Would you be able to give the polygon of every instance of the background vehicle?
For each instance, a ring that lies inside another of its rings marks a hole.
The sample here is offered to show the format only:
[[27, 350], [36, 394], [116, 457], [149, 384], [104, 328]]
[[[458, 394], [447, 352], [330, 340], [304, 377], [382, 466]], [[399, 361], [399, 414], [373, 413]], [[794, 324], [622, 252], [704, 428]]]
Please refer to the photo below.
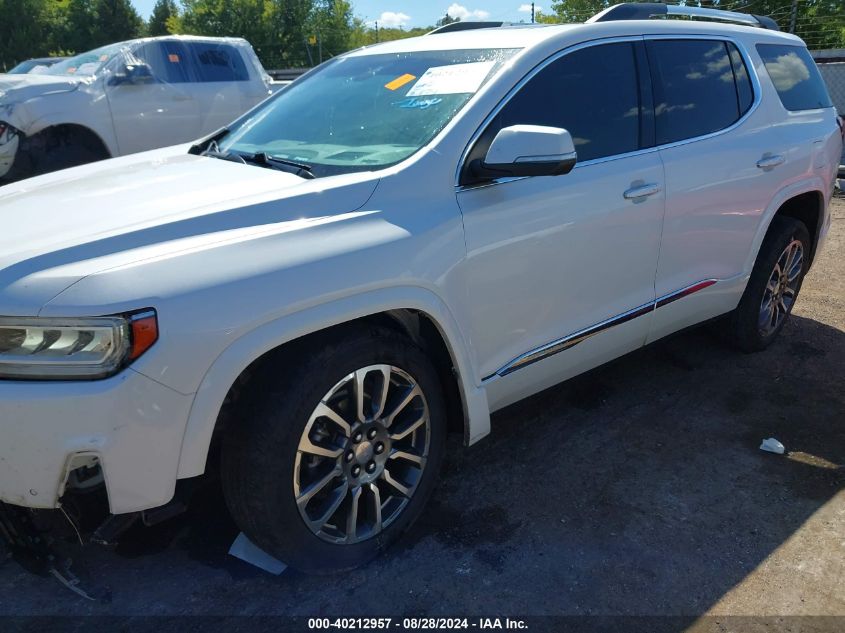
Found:
[[7, 71], [7, 74], [41, 74], [50, 67], [66, 59], [66, 57], [48, 57], [44, 58], [37, 58], [24, 61], [18, 64]]
[[[51, 509], [75, 486], [103, 486], [113, 515], [140, 515], [170, 503], [179, 481], [219, 467], [228, 504], [240, 528], [257, 544], [296, 568], [312, 571], [342, 570], [366, 562], [394, 541], [422, 511], [435, 484], [448, 429], [457, 430], [470, 445], [489, 433], [491, 412], [683, 328], [724, 315], [722, 327], [740, 350], [761, 351], [779, 336], [830, 225], [829, 202], [843, 143], [835, 113], [815, 65], [799, 38], [770, 30], [694, 21], [622, 20], [614, 8], [583, 25], [473, 29], [393, 42], [342, 55], [203, 141], [76, 168], [0, 188], [0, 217], [12, 218], [0, 235], [0, 465], [0, 500], [19, 506]], [[707, 15], [759, 24], [755, 18], [719, 12]], [[693, 8], [646, 6], [647, 15]]]
[[115, 156], [124, 155], [192, 140], [225, 125], [267, 97], [273, 84], [248, 43], [243, 39], [170, 36], [117, 43], [69, 58], [36, 75], [0, 75], [0, 183]]

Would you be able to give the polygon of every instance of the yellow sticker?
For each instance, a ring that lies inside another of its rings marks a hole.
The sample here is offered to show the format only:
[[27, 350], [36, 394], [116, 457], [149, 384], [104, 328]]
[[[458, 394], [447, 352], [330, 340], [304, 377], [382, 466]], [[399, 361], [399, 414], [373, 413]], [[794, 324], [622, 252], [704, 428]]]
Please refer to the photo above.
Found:
[[174, 63], [179, 63], [180, 59], [178, 54], [169, 54], [168, 56], [169, 62]]
[[385, 85], [385, 88], [394, 91], [400, 88], [410, 82], [416, 79], [416, 76], [409, 74], [403, 74]]

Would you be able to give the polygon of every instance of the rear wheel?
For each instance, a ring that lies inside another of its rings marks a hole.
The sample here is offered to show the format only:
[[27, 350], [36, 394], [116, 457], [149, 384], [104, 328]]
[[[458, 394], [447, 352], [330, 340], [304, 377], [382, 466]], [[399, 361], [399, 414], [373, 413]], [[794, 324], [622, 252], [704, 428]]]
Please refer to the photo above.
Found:
[[750, 352], [763, 350], [773, 342], [785, 324], [796, 302], [809, 262], [810, 237], [803, 222], [787, 217], [775, 217], [762, 246], [745, 291], [738, 307], [730, 316], [730, 334], [733, 341], [743, 351]]
[[310, 353], [300, 356], [294, 365], [248, 389], [223, 446], [222, 461], [225, 496], [235, 520], [252, 541], [287, 564], [306, 572], [327, 572], [352, 568], [369, 561], [396, 539], [417, 518], [434, 487], [443, 453], [446, 431], [445, 407], [437, 373], [423, 352], [409, 340], [390, 330], [379, 328], [354, 328]]

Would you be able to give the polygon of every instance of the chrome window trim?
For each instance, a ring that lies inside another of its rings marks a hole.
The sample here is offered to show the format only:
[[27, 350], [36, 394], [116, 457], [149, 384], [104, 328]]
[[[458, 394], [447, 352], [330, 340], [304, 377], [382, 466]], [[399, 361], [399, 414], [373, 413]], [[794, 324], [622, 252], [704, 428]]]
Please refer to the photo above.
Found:
[[744, 123], [758, 108], [762, 100], [762, 89], [754, 66], [747, 52], [741, 43], [731, 36], [693, 35], [685, 35], [681, 36], [664, 34], [658, 35], [644, 35], [644, 41], [661, 40], [714, 40], [732, 43], [738, 50], [751, 80], [753, 96], [754, 98], [751, 105], [743, 115], [728, 127], [707, 134], [655, 146], [660, 150], [669, 149], [694, 142], [707, 140], [732, 131]]
[[650, 313], [675, 301], [710, 287], [725, 279], [708, 278], [656, 298], [644, 304], [555, 340], [517, 356], [492, 374], [482, 379], [482, 383], [486, 382], [497, 377], [503, 377], [517, 370], [569, 349], [595, 335], [639, 317]]
[[506, 178], [498, 179], [482, 185], [467, 187], [460, 185], [460, 174], [470, 151], [481, 135], [492, 121], [522, 87], [549, 65], [568, 54], [589, 47], [605, 44], [643, 41], [643, 35], [632, 35], [597, 39], [575, 44], [556, 52], [539, 63], [514, 85], [485, 118], [473, 134], [462, 153], [455, 174], [455, 187], [459, 189], [476, 189], [497, 184], [523, 179], [528, 177]]
[[487, 116], [473, 135], [463, 151], [455, 173], [455, 186], [456, 192], [475, 190], [530, 178], [530, 176], [501, 178], [483, 184], [466, 186], [460, 184], [460, 174], [470, 151], [490, 123], [524, 85], [545, 68], [565, 55], [588, 47], [611, 43], [659, 40], [714, 40], [732, 43], [738, 50], [748, 73], [752, 85], [753, 99], [752, 104], [744, 114], [728, 127], [703, 135], [624, 153], [584, 161], [576, 164], [573, 170], [601, 163], [633, 157], [713, 138], [732, 131], [744, 123], [758, 108], [762, 100], [762, 90], [756, 69], [748, 52], [739, 40], [728, 35], [690, 34], [652, 34], [648, 35], [624, 36], [589, 41], [568, 47], [554, 54], [536, 66], [511, 89]]

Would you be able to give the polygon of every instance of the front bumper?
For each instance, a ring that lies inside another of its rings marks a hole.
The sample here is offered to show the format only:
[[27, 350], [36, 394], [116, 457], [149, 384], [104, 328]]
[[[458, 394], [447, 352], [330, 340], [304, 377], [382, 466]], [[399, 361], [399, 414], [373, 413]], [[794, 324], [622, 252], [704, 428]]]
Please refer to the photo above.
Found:
[[111, 512], [115, 514], [137, 511], [165, 505], [173, 496], [185, 427], [193, 398], [179, 393], [148, 378], [129, 368], [108, 380], [71, 382], [49, 381], [0, 381], [0, 501], [29, 508], [56, 508], [63, 493], [69, 470], [82, 459], [96, 456], [103, 471]]

